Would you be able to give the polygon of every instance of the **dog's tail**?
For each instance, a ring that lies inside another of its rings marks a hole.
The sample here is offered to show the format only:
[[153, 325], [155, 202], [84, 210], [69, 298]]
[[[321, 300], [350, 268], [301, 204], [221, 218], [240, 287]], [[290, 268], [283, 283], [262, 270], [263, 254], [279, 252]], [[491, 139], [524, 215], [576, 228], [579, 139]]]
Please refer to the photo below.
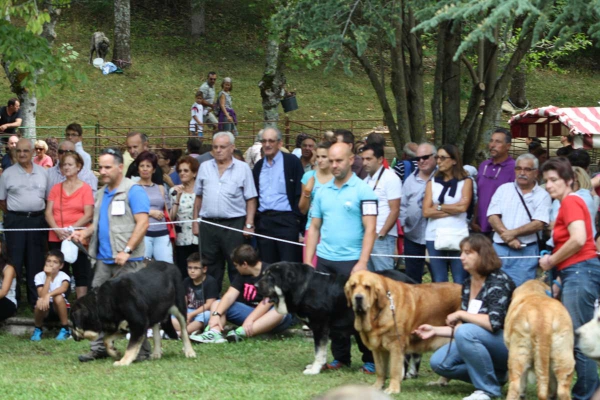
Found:
[[[548, 394], [551, 375], [550, 365], [551, 363], [551, 354], [553, 329], [548, 329], [544, 335], [544, 330], [536, 332], [532, 331], [532, 347], [536, 381], [537, 379], [538, 398], [544, 399], [548, 398]], [[554, 323], [554, 319], [551, 315], [546, 315], [550, 321], [543, 321], [542, 324], [549, 322], [552, 326]], [[538, 318], [544, 318], [544, 315], [538, 315]]]

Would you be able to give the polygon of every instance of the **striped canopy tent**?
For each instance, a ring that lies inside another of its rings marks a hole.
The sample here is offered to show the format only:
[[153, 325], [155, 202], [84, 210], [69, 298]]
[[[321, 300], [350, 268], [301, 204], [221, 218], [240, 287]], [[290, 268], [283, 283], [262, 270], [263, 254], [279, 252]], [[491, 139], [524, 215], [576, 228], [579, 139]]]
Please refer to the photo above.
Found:
[[512, 117], [509, 121], [511, 128], [512, 137], [545, 137], [549, 139], [550, 136], [565, 136], [570, 135], [574, 136], [573, 147], [590, 149], [593, 148], [600, 148], [600, 107], [591, 107], [561, 108], [553, 106], [548, 106], [526, 111]]

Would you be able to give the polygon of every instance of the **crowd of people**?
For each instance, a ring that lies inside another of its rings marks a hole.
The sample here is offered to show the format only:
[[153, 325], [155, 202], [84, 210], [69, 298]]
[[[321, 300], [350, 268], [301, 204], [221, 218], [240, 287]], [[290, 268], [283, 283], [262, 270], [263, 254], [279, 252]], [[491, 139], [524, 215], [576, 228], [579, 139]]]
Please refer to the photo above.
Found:
[[[72, 284], [78, 298], [116, 275], [138, 271], [148, 259], [176, 263], [186, 281], [189, 332], [193, 340], [204, 343], [238, 342], [261, 333], [286, 329], [294, 322], [291, 316], [278, 315], [254, 288], [266, 265], [280, 261], [305, 262], [322, 272], [348, 275], [359, 270], [379, 271], [397, 268], [400, 254], [417, 257], [404, 260], [406, 274], [419, 284], [426, 273], [426, 253], [430, 258], [428, 268], [432, 282], [452, 281], [464, 285], [462, 310], [448, 316], [449, 327], [422, 326], [414, 332], [424, 338], [453, 335], [456, 344], [449, 353], [444, 347], [432, 356], [432, 368], [441, 375], [473, 383], [476, 390], [468, 400], [496, 398], [506, 378], [507, 351], [502, 340], [503, 323], [514, 288], [535, 277], [540, 268], [553, 274], [555, 296], [559, 296], [572, 317], [575, 329], [591, 319], [600, 289], [600, 262], [597, 257], [596, 216], [600, 202], [594, 187], [600, 186], [600, 178], [590, 178], [588, 152], [570, 149], [566, 157], [554, 157], [541, 164], [533, 149], [513, 159], [509, 153], [512, 140], [509, 130], [496, 127], [488, 145], [490, 157], [476, 168], [463, 164], [458, 146], [408, 143], [400, 160], [391, 166], [385, 158], [385, 136], [375, 132], [359, 142], [352, 132], [343, 129], [326, 132], [320, 137], [301, 134], [292, 153], [284, 148], [280, 130], [265, 127], [243, 156], [236, 148], [235, 113], [231, 107], [231, 80], [225, 79], [218, 100], [213, 92], [217, 76], [211, 72], [196, 97], [195, 132], [205, 123], [217, 125], [210, 151], [203, 153], [200, 138], [190, 138], [185, 156], [168, 149], [151, 149], [147, 135], [133, 131], [126, 136], [126, 154], [115, 148], [103, 149], [98, 160], [98, 178], [91, 170], [91, 158], [82, 147], [82, 128], [74, 123], [67, 127], [54, 164], [43, 163], [45, 145], [12, 135], [6, 142], [8, 152], [0, 178], [0, 208], [4, 213], [5, 238], [0, 247], [0, 320], [14, 315], [21, 299], [19, 282], [24, 278], [28, 304], [35, 310], [34, 341], [43, 338], [43, 321], [53, 313], [63, 328], [56, 339], [68, 338], [65, 309]], [[600, 384], [595, 364], [575, 348], [578, 380], [573, 389], [574, 398], [587, 400]], [[334, 370], [350, 366], [350, 340], [332, 337], [333, 361], [324, 368]], [[79, 360], [89, 361], [108, 356], [100, 337]], [[65, 261], [62, 251], [69, 241], [81, 242], [88, 250], [77, 249], [76, 257]], [[361, 342], [363, 373], [374, 373], [373, 357]], [[151, 350], [145, 341], [139, 359], [148, 359]], [[223, 332], [227, 320], [239, 326], [230, 332]], [[226, 272], [231, 286], [222, 293]], [[551, 254], [538, 258], [540, 251], [551, 248]], [[217, 102], [221, 113], [211, 116]]]

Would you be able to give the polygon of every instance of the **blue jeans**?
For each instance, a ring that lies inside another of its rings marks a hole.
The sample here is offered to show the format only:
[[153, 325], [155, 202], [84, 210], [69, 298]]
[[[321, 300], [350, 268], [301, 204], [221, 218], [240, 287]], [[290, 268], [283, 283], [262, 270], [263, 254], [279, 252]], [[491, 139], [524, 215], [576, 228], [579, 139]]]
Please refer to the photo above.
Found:
[[[585, 324], [593, 318], [594, 312], [594, 302], [600, 294], [600, 262], [596, 257], [570, 266], [559, 272], [563, 288], [561, 298], [571, 317], [574, 330]], [[576, 335], [575, 350], [575, 368], [577, 375], [577, 380], [572, 390], [573, 399], [590, 399], [600, 384], [596, 362], [584, 356], [578, 345], [578, 340]]]
[[[524, 283], [525, 281], [537, 278], [536, 277], [536, 271], [539, 261], [537, 258], [527, 258], [523, 259], [502, 259], [502, 269], [514, 282], [517, 287]], [[534, 244], [517, 250], [504, 245], [500, 245], [494, 242], [493, 246], [496, 252], [499, 257], [513, 256], [539, 256], [538, 244]]]
[[[231, 322], [236, 325], [241, 326], [248, 316], [253, 312], [255, 308], [243, 303], [235, 301], [229, 308], [226, 313], [226, 317], [227, 321]], [[293, 316], [290, 314], [286, 314], [275, 328], [271, 330], [271, 333], [278, 333], [286, 330], [293, 324], [294, 320]], [[220, 302], [217, 299], [216, 302]]]
[[[387, 234], [382, 240], [376, 239], [374, 242], [372, 253], [377, 254], [381, 254], [394, 255], [396, 248], [397, 237]], [[368, 270], [372, 272], [379, 271], [389, 270], [394, 269], [394, 257], [383, 257], [377, 256], [369, 258], [368, 266]]]
[[[211, 315], [210, 310], [209, 312], [208, 310], [203, 312], [196, 315], [192, 320], [193, 321], [199, 322], [204, 324], [204, 326], [207, 326], [209, 320]], [[192, 308], [187, 308], [187, 313], [188, 315], [196, 310]], [[171, 318], [175, 318], [175, 316], [171, 314]]]
[[[449, 282], [448, 269], [448, 264], [449, 262], [454, 284], [455, 283], [462, 284], [468, 273], [463, 269], [462, 262], [458, 259], [452, 259], [448, 260], [442, 259], [430, 259], [430, 270], [433, 282]], [[454, 257], [460, 257], [460, 251], [436, 250], [434, 246], [434, 241], [427, 241], [426, 244], [429, 256]]]
[[149, 259], [152, 258], [157, 261], [161, 261], [169, 263], [173, 263], [173, 250], [171, 242], [169, 235], [163, 235], [165, 236], [154, 237], [144, 236], [145, 252], [145, 258]]
[[[424, 272], [425, 262], [425, 258], [405, 258], [406, 274], [416, 282], [418, 283], [422, 283], [422, 277]], [[425, 257], [426, 251], [426, 245], [417, 243], [410, 240], [405, 237], [404, 240], [404, 255], [421, 256]]]
[[476, 390], [482, 390], [492, 397], [500, 397], [503, 382], [499, 382], [497, 376], [505, 376], [508, 369], [508, 350], [504, 344], [503, 329], [493, 333], [475, 324], [465, 323], [455, 329], [454, 340], [451, 344], [451, 348], [448, 354], [448, 343], [439, 349], [431, 356], [430, 365], [434, 372], [446, 378], [459, 380], [473, 384]]

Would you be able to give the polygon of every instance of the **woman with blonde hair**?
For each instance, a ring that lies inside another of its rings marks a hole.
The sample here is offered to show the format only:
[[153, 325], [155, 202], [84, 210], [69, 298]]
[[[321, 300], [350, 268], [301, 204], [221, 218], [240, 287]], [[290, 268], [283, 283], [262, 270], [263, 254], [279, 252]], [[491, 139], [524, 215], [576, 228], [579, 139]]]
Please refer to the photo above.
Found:
[[233, 86], [231, 78], [225, 77], [221, 85], [222, 89], [218, 96], [219, 112], [218, 111], [219, 123], [219, 131], [228, 131], [232, 133], [236, 136], [238, 135], [237, 126], [237, 117], [232, 105], [232, 98], [231, 93]]
[[47, 169], [53, 167], [53, 163], [52, 158], [45, 153], [48, 151], [48, 146], [46, 142], [42, 140], [36, 140], [34, 146], [36, 154], [32, 162], [43, 167]]

